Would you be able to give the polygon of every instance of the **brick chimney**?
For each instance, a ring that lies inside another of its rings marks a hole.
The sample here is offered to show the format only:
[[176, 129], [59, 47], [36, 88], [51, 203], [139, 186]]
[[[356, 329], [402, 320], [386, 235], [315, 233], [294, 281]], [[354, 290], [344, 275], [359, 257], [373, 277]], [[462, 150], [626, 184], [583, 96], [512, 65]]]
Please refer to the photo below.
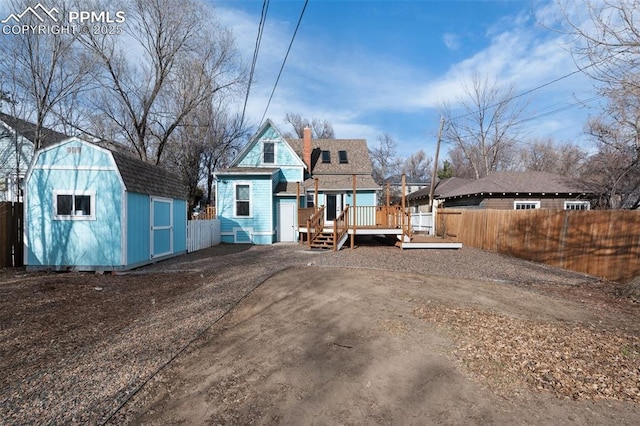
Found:
[[303, 161], [307, 167], [308, 173], [311, 173], [311, 157], [312, 153], [311, 136], [311, 130], [308, 126], [303, 129]]

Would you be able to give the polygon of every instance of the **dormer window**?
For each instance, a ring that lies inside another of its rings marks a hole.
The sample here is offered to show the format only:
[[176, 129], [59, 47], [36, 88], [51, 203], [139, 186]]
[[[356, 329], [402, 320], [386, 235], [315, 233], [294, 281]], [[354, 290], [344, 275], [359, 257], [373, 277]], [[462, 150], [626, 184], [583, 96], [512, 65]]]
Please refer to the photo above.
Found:
[[273, 164], [275, 161], [275, 144], [272, 142], [264, 142], [263, 145], [263, 163], [268, 164]]
[[331, 159], [330, 152], [331, 151], [323, 150], [321, 154], [322, 158], [322, 163], [331, 163]]
[[339, 156], [339, 163], [344, 164], [348, 163], [347, 152], [343, 150], [341, 150], [338, 152]]

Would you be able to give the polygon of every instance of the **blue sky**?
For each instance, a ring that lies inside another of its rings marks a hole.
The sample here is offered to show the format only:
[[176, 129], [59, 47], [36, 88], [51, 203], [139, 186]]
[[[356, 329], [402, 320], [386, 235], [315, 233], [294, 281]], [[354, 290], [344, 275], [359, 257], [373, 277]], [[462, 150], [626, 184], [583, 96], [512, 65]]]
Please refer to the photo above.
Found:
[[[540, 1], [434, 1], [381, 1], [310, 0], [267, 114], [283, 132], [290, 130], [283, 120], [287, 112], [300, 113], [303, 117], [325, 119], [332, 122], [337, 138], [366, 138], [372, 147], [381, 133], [388, 133], [399, 143], [399, 155], [406, 156], [422, 148], [433, 157], [439, 121], [438, 106], [447, 101], [454, 105], [463, 94], [462, 83], [475, 72], [513, 87], [516, 93], [525, 92], [573, 72], [576, 66], [570, 54], [567, 36], [544, 28], [539, 21], [549, 22], [556, 2]], [[583, 127], [588, 114], [595, 114], [598, 103], [590, 79], [579, 73], [531, 93], [522, 99], [529, 103], [523, 143], [535, 138], [553, 137], [558, 142], [570, 141], [584, 143]], [[262, 117], [303, 6], [304, 0], [271, 0], [247, 110], [249, 122], [258, 125]], [[257, 0], [213, 1], [222, 24], [233, 30], [238, 49], [247, 65], [251, 61], [263, 2]], [[585, 100], [589, 108], [574, 106]]]

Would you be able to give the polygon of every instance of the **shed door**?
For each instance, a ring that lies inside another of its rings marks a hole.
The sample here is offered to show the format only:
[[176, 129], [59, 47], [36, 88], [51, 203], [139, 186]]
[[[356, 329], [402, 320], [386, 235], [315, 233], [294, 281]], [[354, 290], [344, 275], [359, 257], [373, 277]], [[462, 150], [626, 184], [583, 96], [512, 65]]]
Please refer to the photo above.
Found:
[[173, 252], [173, 208], [171, 199], [159, 198], [151, 197], [151, 258], [172, 254]]

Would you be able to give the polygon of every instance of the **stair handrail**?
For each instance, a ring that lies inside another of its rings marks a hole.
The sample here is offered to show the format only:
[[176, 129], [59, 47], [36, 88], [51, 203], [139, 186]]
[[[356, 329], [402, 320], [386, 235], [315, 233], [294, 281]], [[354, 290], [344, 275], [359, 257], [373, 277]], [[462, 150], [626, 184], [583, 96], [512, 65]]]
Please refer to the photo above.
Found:
[[322, 206], [307, 220], [308, 245], [311, 249], [312, 241], [323, 231], [324, 225], [324, 206]]
[[349, 225], [349, 214], [348, 216], [349, 205], [347, 205], [343, 211], [335, 218], [333, 225], [333, 250], [336, 251], [338, 246], [339, 242], [342, 238], [348, 231]]

